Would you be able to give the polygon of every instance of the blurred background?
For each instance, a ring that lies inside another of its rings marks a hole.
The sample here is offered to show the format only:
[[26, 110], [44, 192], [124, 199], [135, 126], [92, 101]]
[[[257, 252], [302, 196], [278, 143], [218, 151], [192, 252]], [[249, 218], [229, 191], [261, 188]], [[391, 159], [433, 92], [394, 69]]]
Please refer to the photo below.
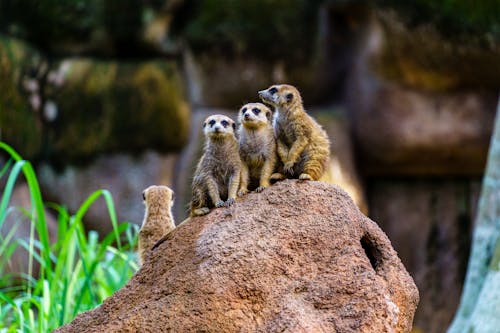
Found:
[[[65, 205], [73, 213], [91, 192], [103, 187], [112, 193], [119, 220], [140, 224], [143, 216], [142, 190], [152, 184], [170, 185], [176, 191], [175, 216], [179, 224], [186, 216], [191, 176], [202, 147], [201, 123], [208, 114], [224, 113], [234, 117], [241, 104], [257, 101], [257, 91], [276, 83], [292, 83], [302, 92], [305, 107], [322, 123], [332, 140], [332, 159], [326, 180], [346, 188], [362, 211], [378, 223], [387, 234], [420, 289], [421, 300], [415, 319], [415, 332], [443, 332], [451, 320], [459, 301], [470, 248], [471, 237], [500, 85], [500, 0], [398, 1], [308, 0], [1, 0], [0, 5], [0, 138], [34, 164], [44, 199]], [[86, 227], [105, 234], [112, 229], [104, 202], [92, 207], [85, 220]], [[24, 207], [31, 205], [28, 185], [18, 182], [13, 192], [12, 205]], [[12, 213], [1, 229], [5, 233], [23, 217]], [[48, 211], [49, 234], [56, 233], [56, 215]], [[16, 230], [16, 238], [29, 236], [29, 224], [24, 223]], [[21, 250], [14, 271], [26, 269]]]

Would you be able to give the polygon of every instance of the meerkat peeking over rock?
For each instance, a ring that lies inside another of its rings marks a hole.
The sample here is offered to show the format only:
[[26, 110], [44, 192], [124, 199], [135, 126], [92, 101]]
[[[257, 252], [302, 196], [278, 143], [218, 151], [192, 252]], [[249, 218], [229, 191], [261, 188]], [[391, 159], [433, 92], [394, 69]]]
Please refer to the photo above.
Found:
[[205, 143], [204, 152], [197, 166], [192, 183], [192, 198], [190, 206], [190, 216], [197, 216], [207, 214], [212, 207], [230, 206], [234, 203], [240, 182], [241, 162], [238, 149], [238, 142], [235, 135], [236, 125], [233, 120], [226, 116], [222, 115], [211, 115], [203, 122], [203, 129], [205, 136]]
[[274, 136], [274, 131], [272, 125], [272, 112], [268, 107], [261, 103], [250, 103], [245, 105], [240, 109], [238, 119], [240, 126], [238, 131], [239, 137], [239, 150], [242, 163], [240, 188], [237, 195], [242, 196], [247, 193], [249, 189], [260, 192], [270, 185], [270, 178], [274, 170], [277, 161], [276, 148], [276, 142]]
[[271, 176], [271, 180], [279, 180], [285, 178], [298, 178], [302, 180], [319, 180], [324, 173], [329, 159], [330, 149], [330, 144], [326, 133], [318, 123], [304, 111], [301, 95], [294, 86], [283, 84], [281, 85], [274, 85], [265, 90], [259, 91], [259, 96], [263, 102], [274, 107], [275, 111], [273, 123], [274, 131], [277, 143], [277, 149], [278, 155], [282, 163], [278, 169], [279, 171]]
[[138, 247], [139, 261], [141, 265], [144, 262], [147, 252], [151, 250], [154, 244], [162, 237], [167, 234], [175, 228], [175, 223], [171, 211], [174, 200], [174, 193], [168, 186], [150, 186], [142, 192], [142, 194], [145, 206], [145, 216], [141, 227], [139, 231]]

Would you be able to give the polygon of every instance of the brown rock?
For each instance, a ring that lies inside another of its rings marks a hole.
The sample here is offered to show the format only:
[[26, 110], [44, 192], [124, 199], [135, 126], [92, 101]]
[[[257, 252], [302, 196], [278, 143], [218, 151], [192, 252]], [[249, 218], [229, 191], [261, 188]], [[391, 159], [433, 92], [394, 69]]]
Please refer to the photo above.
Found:
[[191, 332], [405, 332], [409, 332], [418, 300], [418, 292], [412, 279], [406, 271], [385, 235], [374, 222], [363, 216], [345, 192], [334, 186], [318, 182], [302, 182], [287, 180], [274, 185], [260, 194], [252, 193], [230, 208], [216, 209], [206, 216], [187, 220], [166, 236], [151, 253], [142, 267], [125, 287], [117, 292], [96, 309], [80, 314], [74, 321], [54, 332]]
[[[386, 75], [379, 66], [385, 50], [391, 47], [391, 35], [375, 24], [369, 30], [362, 50], [354, 66], [348, 86], [349, 106], [353, 120], [353, 132], [357, 147], [361, 172], [367, 175], [468, 175], [481, 175], [484, 169], [496, 106], [497, 94], [496, 90], [487, 90], [483, 88], [459, 87], [438, 88], [415, 83], [411, 84], [395, 75]], [[418, 51], [426, 43], [416, 43], [412, 40], [413, 49], [404, 50], [404, 57]], [[437, 75], [445, 79], [450, 77], [441, 73]], [[400, 62], [392, 61], [395, 65]], [[423, 69], [430, 70], [423, 65]]]
[[421, 296], [420, 305], [415, 315], [414, 325], [426, 333], [438, 333], [445, 332], [453, 317], [459, 303], [469, 255], [471, 234], [481, 186], [480, 178], [475, 179], [439, 180], [370, 180], [368, 195], [370, 202], [370, 216], [377, 221], [390, 238], [402, 261], [414, 279]]
[[371, 175], [401, 174], [405, 175], [428, 174], [443, 175], [481, 175], [484, 169], [494, 116], [494, 97], [473, 92], [452, 94], [438, 94], [415, 91], [395, 85], [385, 85], [366, 95], [365, 103], [356, 108], [355, 135], [361, 157], [362, 172]]

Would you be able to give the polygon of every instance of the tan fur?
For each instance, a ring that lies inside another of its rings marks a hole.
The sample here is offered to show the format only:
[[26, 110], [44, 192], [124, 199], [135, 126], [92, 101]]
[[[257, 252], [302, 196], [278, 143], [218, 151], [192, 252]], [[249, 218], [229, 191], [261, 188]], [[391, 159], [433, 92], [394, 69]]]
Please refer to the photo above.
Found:
[[[235, 130], [236, 126], [233, 120], [226, 116], [222, 115], [212, 115], [205, 120], [203, 125], [205, 136], [205, 143], [204, 152], [197, 166], [194, 176], [192, 186], [192, 197], [190, 211], [190, 216], [197, 216], [207, 214], [212, 207], [230, 206], [234, 203], [240, 182], [241, 162], [238, 149], [238, 144], [235, 134]], [[229, 124], [224, 127], [224, 123]]]
[[172, 215], [171, 210], [173, 203], [173, 192], [168, 186], [151, 186], [143, 191], [143, 196], [145, 207], [145, 214], [143, 222], [139, 232], [138, 246], [139, 262], [141, 264], [143, 263], [148, 252], [152, 249], [154, 244], [162, 237], [167, 234], [175, 228], [175, 224]]
[[237, 195], [241, 196], [247, 193], [249, 189], [260, 192], [270, 185], [270, 177], [274, 171], [277, 159], [276, 150], [276, 142], [274, 136], [274, 131], [272, 125], [272, 112], [268, 107], [261, 103], [250, 103], [245, 105], [240, 109], [238, 120], [240, 124], [239, 131], [239, 149], [242, 165], [240, 189]]
[[275, 85], [265, 90], [260, 91], [259, 95], [263, 102], [272, 106], [276, 109], [273, 123], [277, 144], [277, 151], [281, 161], [280, 172], [273, 174], [271, 178], [276, 180], [284, 178], [297, 178], [305, 180], [319, 180], [324, 173], [329, 159], [330, 149], [330, 144], [326, 133], [318, 123], [304, 111], [301, 95], [294, 86], [283, 84], [281, 85]]

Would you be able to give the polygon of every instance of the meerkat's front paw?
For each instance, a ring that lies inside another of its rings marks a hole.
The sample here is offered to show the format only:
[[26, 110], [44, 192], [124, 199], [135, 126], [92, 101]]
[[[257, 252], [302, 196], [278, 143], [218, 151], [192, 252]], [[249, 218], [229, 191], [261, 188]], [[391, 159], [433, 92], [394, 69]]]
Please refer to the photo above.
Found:
[[219, 201], [214, 205], [218, 208], [223, 207], [225, 205], [224, 201], [220, 200], [221, 201]]
[[234, 204], [235, 203], [235, 199], [233, 198], [229, 198], [225, 203], [224, 205], [227, 207], [228, 207]]
[[262, 193], [260, 192], [264, 191], [265, 188], [267, 188], [267, 186], [260, 186], [258, 187], [254, 190], [258, 193]]
[[275, 173], [271, 175], [270, 180], [273, 181], [277, 181], [285, 179], [285, 176], [281, 173]]
[[208, 214], [210, 211], [211, 210], [207, 207], [204, 207], [196, 209], [193, 211], [193, 215], [196, 216], [200, 216]]
[[312, 180], [312, 178], [309, 174], [305, 173], [302, 173], [299, 177], [300, 180]]
[[237, 195], [239, 196], [237, 197], [241, 197], [247, 194], [248, 193], [248, 189], [243, 189], [243, 188], [239, 190]]
[[293, 169], [294, 163], [292, 162], [288, 162], [286, 163], [285, 163], [283, 168], [285, 173], [292, 175], [293, 175]]

